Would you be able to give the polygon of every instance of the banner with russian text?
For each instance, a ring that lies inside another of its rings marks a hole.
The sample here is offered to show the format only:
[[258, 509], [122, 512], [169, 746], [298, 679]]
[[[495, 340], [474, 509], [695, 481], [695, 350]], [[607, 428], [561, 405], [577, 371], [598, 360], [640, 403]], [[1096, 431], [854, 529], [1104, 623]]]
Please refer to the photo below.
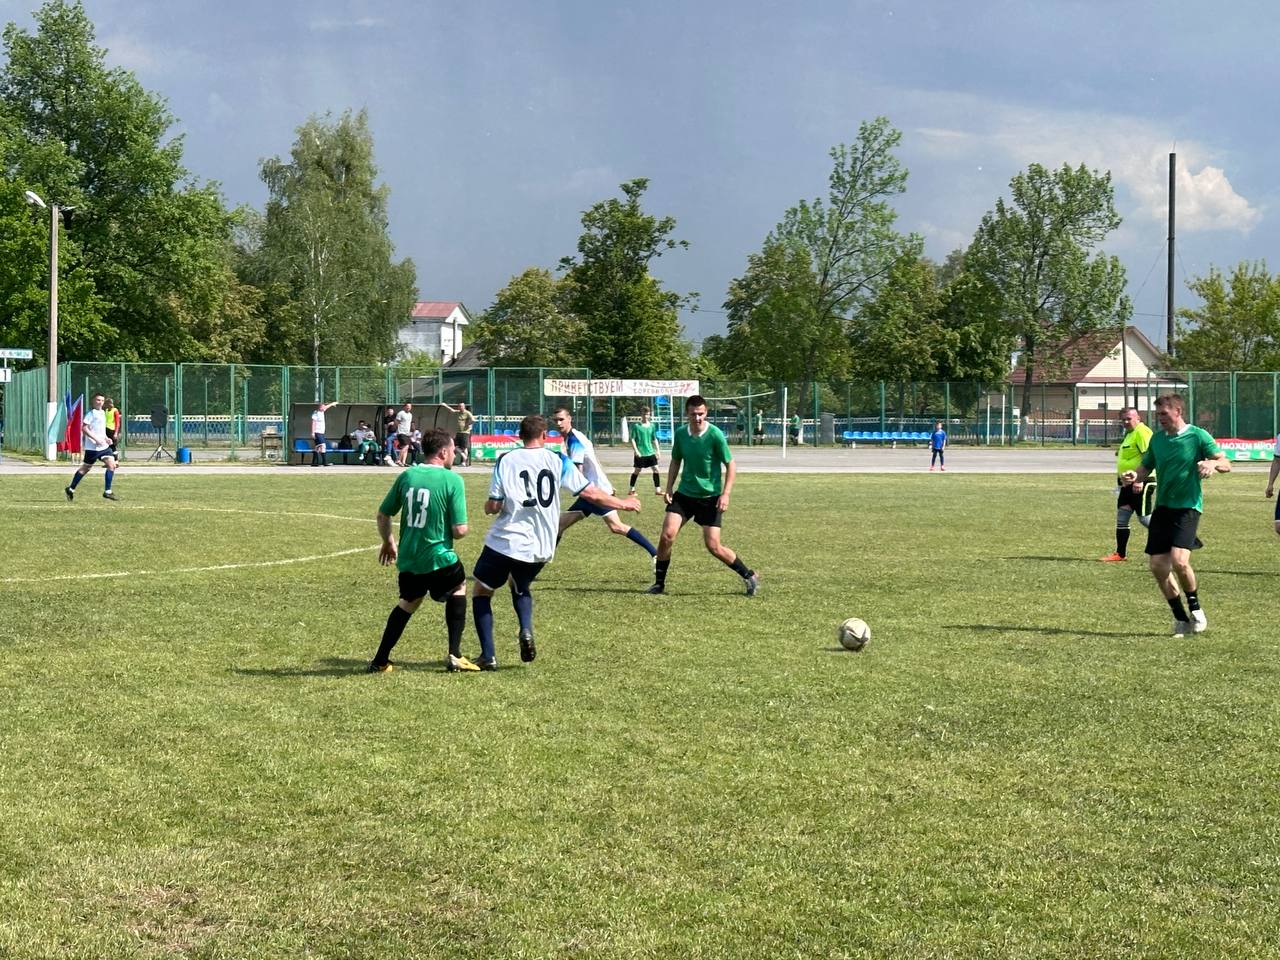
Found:
[[696, 380], [603, 379], [570, 379], [544, 378], [544, 396], [636, 397], [650, 397], [665, 396], [688, 397], [700, 393], [700, 382]]
[[1226, 453], [1228, 459], [1232, 461], [1268, 461], [1273, 459], [1274, 453], [1275, 441], [1270, 439], [1266, 440], [1251, 440], [1236, 438], [1220, 438], [1215, 441], [1220, 449]]

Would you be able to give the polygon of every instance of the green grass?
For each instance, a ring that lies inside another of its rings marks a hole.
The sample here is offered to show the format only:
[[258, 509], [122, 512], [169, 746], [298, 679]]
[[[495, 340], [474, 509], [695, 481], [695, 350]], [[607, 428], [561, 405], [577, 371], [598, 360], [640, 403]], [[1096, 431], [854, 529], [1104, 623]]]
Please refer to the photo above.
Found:
[[[757, 599], [703, 551], [693, 528], [678, 543], [666, 597], [645, 597], [649, 561], [594, 520], [573, 529], [536, 587], [539, 660], [520, 665], [510, 605], [495, 602], [501, 669], [497, 674], [446, 675], [441, 608], [424, 605], [395, 653], [404, 668], [386, 676], [363, 675], [394, 597], [394, 578], [372, 550], [297, 564], [200, 571], [191, 568], [328, 554], [377, 543], [371, 517], [391, 475], [149, 476], [122, 472], [119, 504], [104, 503], [94, 474], [73, 506], [62, 502], [61, 479], [0, 478], [0, 957], [174, 957], [1280, 957], [1280, 725], [1274, 703], [1280, 654], [1272, 597], [1277, 544], [1259, 474], [1214, 479], [1196, 560], [1211, 630], [1197, 639], [1168, 637], [1169, 613], [1140, 559], [1118, 567], [1095, 562], [1111, 545], [1113, 501], [1101, 476], [742, 476], [724, 536], [764, 578]], [[872, 624], [873, 641], [861, 655], [839, 650], [833, 628], [853, 614]], [[481, 549], [483, 481], [467, 478], [476, 531], [459, 546], [468, 568]], [[648, 494], [637, 526], [656, 539], [660, 502]], [[130, 576], [94, 580], [50, 578], [113, 571]]]

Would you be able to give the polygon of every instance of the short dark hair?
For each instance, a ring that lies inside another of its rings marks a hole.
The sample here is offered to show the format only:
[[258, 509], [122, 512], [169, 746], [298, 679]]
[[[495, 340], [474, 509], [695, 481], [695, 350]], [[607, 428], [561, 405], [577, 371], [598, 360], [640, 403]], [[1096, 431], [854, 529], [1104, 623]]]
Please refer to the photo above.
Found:
[[454, 441], [453, 435], [442, 429], [434, 428], [424, 433], [421, 440], [423, 454], [428, 459], [432, 458]]
[[547, 431], [547, 421], [543, 416], [536, 414], [527, 416], [521, 420], [519, 428], [519, 436], [522, 442], [528, 442], [544, 435]]
[[1181, 395], [1174, 393], [1170, 393], [1159, 396], [1155, 401], [1155, 408], [1165, 408], [1175, 410], [1181, 415], [1184, 410], [1184, 401]]
[[646, 406], [642, 406], [640, 409], [640, 414], [646, 414], [651, 412], [650, 407]]
[[707, 406], [707, 402], [705, 398], [698, 393], [687, 398], [685, 402], [685, 410], [687, 411], [697, 406]]
[[567, 406], [561, 405], [554, 408], [552, 412], [553, 416], [562, 412], [568, 415], [572, 420], [573, 416], [573, 411]]

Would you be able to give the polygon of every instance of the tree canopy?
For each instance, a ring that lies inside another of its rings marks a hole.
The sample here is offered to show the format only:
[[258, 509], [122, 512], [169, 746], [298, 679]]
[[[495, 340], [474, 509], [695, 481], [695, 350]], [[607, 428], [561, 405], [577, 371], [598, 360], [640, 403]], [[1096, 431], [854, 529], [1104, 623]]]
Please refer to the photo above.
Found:
[[1025, 368], [1022, 407], [1028, 409], [1035, 370], [1062, 360], [1061, 345], [1093, 329], [1122, 326], [1131, 316], [1131, 305], [1125, 293], [1125, 270], [1117, 258], [1094, 250], [1122, 222], [1115, 210], [1111, 175], [1065, 165], [1054, 172], [1036, 163], [1011, 180], [1009, 202], [1001, 197], [984, 217], [965, 256], [965, 268], [984, 289], [975, 293], [1021, 348], [1021, 361]]
[[1189, 280], [1188, 287], [1202, 299], [1200, 307], [1179, 309], [1175, 365], [1178, 369], [1231, 371], [1236, 370], [1256, 371], [1280, 369], [1280, 276], [1269, 274], [1265, 262], [1245, 262], [1235, 265], [1229, 276], [1212, 267], [1207, 275]]
[[[254, 324], [245, 320], [255, 301], [231, 276], [229, 243], [233, 221], [214, 185], [195, 181], [182, 164], [183, 138], [170, 134], [173, 119], [161, 98], [144, 90], [130, 71], [107, 67], [92, 24], [79, 1], [50, 0], [37, 13], [34, 33], [10, 23], [4, 32], [5, 62], [0, 72], [0, 166], [11, 185], [4, 195], [7, 219], [14, 219], [12, 199], [16, 187], [33, 189], [51, 203], [73, 208], [60, 287], [61, 313], [67, 318], [60, 335], [70, 357], [83, 352], [94, 359], [219, 359], [220, 348], [254, 336]], [[14, 316], [23, 327], [35, 325], [34, 308], [20, 278], [13, 278], [19, 287], [4, 290], [5, 299], [18, 299]]]

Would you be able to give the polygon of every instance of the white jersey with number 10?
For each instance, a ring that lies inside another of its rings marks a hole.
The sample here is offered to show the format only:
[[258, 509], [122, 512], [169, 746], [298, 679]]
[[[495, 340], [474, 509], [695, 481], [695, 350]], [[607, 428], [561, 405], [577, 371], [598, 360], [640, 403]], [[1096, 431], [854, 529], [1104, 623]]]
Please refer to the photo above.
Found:
[[562, 485], [575, 495], [588, 486], [589, 481], [567, 456], [545, 448], [518, 448], [502, 455], [494, 466], [488, 498], [502, 501], [502, 509], [485, 537], [485, 545], [513, 559], [528, 562], [548, 562], [554, 555], [560, 513], [559, 491]]

